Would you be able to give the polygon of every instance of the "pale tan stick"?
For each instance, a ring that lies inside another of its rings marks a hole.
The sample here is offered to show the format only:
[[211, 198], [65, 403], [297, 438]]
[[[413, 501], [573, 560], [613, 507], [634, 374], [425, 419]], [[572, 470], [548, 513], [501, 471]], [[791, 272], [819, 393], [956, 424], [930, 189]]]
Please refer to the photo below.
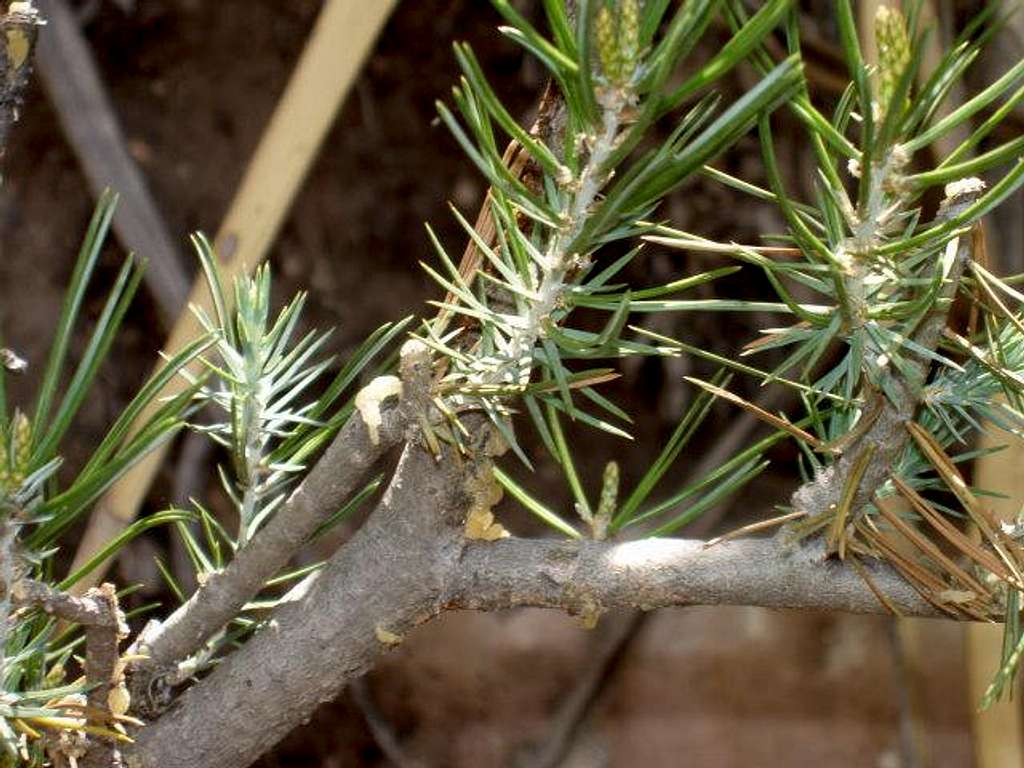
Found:
[[[226, 284], [254, 268], [263, 258], [275, 238], [306, 173], [377, 36], [398, 0], [327, 0], [295, 70], [254, 155], [215, 241]], [[77, 551], [73, 568], [79, 567], [134, 519], [155, 475], [166, 456], [166, 446], [151, 453], [124, 476], [100, 499]], [[192, 313], [186, 310], [178, 319], [163, 349], [171, 353], [201, 334], [201, 327]], [[212, 312], [210, 298], [203, 282], [194, 284], [189, 301]], [[107, 565], [76, 584], [75, 591], [81, 592], [100, 581]], [[187, 382], [178, 378], [163, 392], [163, 397], [182, 391]]]

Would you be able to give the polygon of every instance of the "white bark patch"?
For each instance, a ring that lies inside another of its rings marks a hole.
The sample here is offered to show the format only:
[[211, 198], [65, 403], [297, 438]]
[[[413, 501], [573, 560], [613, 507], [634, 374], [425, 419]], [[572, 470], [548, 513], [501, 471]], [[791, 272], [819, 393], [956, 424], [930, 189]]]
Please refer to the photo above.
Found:
[[368, 430], [371, 442], [375, 447], [380, 441], [379, 428], [382, 424], [381, 405], [387, 398], [400, 396], [402, 392], [402, 384], [399, 378], [392, 376], [382, 376], [376, 378], [357, 393], [355, 400], [355, 406]]

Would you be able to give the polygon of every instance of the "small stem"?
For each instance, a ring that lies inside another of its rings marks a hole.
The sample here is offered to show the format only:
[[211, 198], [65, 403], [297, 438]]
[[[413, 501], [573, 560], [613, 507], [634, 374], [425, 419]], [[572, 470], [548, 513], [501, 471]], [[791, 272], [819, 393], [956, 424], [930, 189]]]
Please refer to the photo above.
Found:
[[0, 600], [0, 680], [4, 677], [6, 669], [6, 661], [5, 656], [8, 622], [12, 600], [12, 591], [16, 574], [14, 545], [16, 536], [16, 529], [9, 519], [0, 523], [0, 589], [2, 593]]
[[[833, 514], [840, 506], [841, 497], [852, 478], [858, 458], [866, 446], [875, 446], [874, 456], [858, 482], [851, 508], [851, 520], [861, 513], [873, 494], [886, 482], [893, 466], [898, 460], [909, 439], [905, 424], [913, 418], [920, 401], [922, 384], [926, 381], [932, 364], [931, 359], [921, 354], [909, 354], [905, 372], [892, 370], [885, 374], [890, 376], [892, 399], [880, 392], [873, 394], [878, 414], [871, 426], [845, 447], [841, 458], [794, 492], [792, 504], [795, 509], [808, 513], [809, 518], [825, 514]], [[952, 300], [956, 296], [963, 273], [972, 256], [972, 243], [970, 235], [961, 235], [950, 271], [931, 311], [920, 322], [910, 335], [910, 339], [920, 348], [934, 350], [937, 346], [946, 323]], [[944, 201], [936, 219], [937, 223], [957, 216], [978, 198], [982, 190], [972, 184], [950, 185], [956, 191]]]
[[264, 439], [263, 425], [266, 403], [260, 392], [261, 386], [260, 370], [262, 365], [252, 366], [252, 378], [242, 385], [247, 389], [243, 399], [241, 424], [242, 432], [242, 450], [240, 459], [237, 463], [239, 477], [238, 481], [243, 493], [239, 513], [238, 548], [244, 547], [248, 543], [250, 536], [249, 526], [259, 512], [259, 504], [262, 495], [259, 489], [261, 478], [261, 464], [263, 459]]
[[614, 91], [607, 99], [603, 112], [601, 133], [595, 140], [588, 160], [573, 183], [579, 190], [566, 203], [560, 213], [565, 223], [552, 237], [545, 254], [545, 266], [537, 292], [539, 298], [530, 307], [523, 326], [513, 331], [508, 346], [508, 357], [486, 379], [484, 383], [512, 382], [521, 384], [530, 374], [533, 349], [538, 339], [542, 337], [544, 324], [559, 305], [565, 288], [567, 275], [573, 266], [576, 254], [569, 253], [568, 248], [585, 226], [591, 208], [607, 179], [604, 166], [617, 145], [622, 113], [630, 103], [627, 95]]
[[22, 3], [22, 9], [0, 16], [0, 159], [5, 154], [8, 135], [11, 127], [18, 119], [19, 112], [32, 70], [32, 59], [39, 28], [44, 22], [39, 13], [31, 5]]

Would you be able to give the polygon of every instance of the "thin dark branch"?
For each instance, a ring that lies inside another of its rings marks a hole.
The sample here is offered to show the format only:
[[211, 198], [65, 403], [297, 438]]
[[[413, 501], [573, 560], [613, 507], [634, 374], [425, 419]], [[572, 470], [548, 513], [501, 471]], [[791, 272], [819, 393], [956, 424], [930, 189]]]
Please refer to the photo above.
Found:
[[602, 620], [596, 631], [600, 633], [587, 660], [587, 666], [575, 680], [573, 688], [564, 698], [548, 721], [548, 729], [543, 742], [525, 750], [515, 763], [522, 768], [557, 768], [571, 751], [577, 735], [633, 641], [646, 621], [648, 614], [636, 611]]
[[[86, 598], [92, 600], [107, 617], [104, 622], [86, 626], [86, 651], [85, 668], [88, 688], [87, 699], [89, 724], [110, 730], [113, 721], [110, 702], [111, 692], [119, 683], [119, 645], [122, 638], [127, 636], [128, 630], [118, 606], [115, 588], [112, 584], [107, 583], [87, 591]], [[121, 765], [120, 751], [115, 740], [93, 735], [91, 739], [91, 744], [81, 764], [85, 768], [114, 768]]]
[[80, 597], [56, 589], [42, 582], [31, 579], [20, 579], [12, 587], [11, 596], [14, 606], [18, 608], [34, 607], [66, 621], [83, 625], [108, 628], [117, 627], [118, 620], [105, 603], [90, 594]]
[[49, 22], [39, 42], [38, 67], [42, 80], [68, 141], [78, 158], [93, 194], [97, 196], [108, 187], [120, 193], [121, 199], [113, 220], [113, 229], [125, 250], [146, 255], [150, 259], [143, 279], [158, 309], [164, 327], [169, 328], [185, 306], [192, 281], [181, 254], [137, 164], [132, 157], [89, 45], [79, 29], [78, 21], [64, 0], [35, 0]]
[[394, 729], [377, 707], [365, 675], [352, 681], [349, 687], [349, 693], [352, 700], [361, 711], [374, 740], [386, 759], [396, 768], [424, 768], [423, 764], [407, 755], [401, 745]]
[[0, 17], [0, 158], [5, 153], [10, 129], [17, 120], [32, 70], [33, 56], [40, 26], [44, 23], [39, 13], [28, 3], [18, 3], [16, 8]]

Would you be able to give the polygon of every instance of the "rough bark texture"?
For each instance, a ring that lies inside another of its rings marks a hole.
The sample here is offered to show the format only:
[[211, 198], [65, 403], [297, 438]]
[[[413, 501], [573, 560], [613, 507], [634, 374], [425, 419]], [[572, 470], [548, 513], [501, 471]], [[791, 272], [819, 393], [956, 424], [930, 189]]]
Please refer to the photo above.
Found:
[[416, 626], [437, 614], [462, 546], [460, 523], [467, 507], [460, 470], [452, 461], [438, 462], [418, 445], [407, 445], [392, 483], [379, 506], [347, 546], [342, 548], [300, 595], [295, 595], [249, 643], [226, 659], [208, 678], [186, 692], [163, 718], [139, 732], [128, 765], [151, 768], [248, 765], [313, 713], [317, 705], [334, 697], [347, 681], [366, 672], [376, 658]]
[[[335, 697], [346, 683], [370, 670], [378, 657], [415, 627], [447, 609], [498, 609], [519, 606], [554, 607], [594, 618], [607, 608], [629, 606], [650, 609], [667, 605], [732, 604], [880, 613], [886, 611], [863, 578], [839, 562], [813, 562], [770, 540], [737, 541], [706, 548], [702, 541], [652, 540], [619, 544], [515, 539], [468, 544], [457, 525], [466, 510], [460, 473], [449, 463], [439, 464], [419, 447], [407, 448], [394, 481], [378, 510], [317, 578], [277, 612], [271, 624], [179, 700], [173, 709], [138, 734], [127, 763], [140, 768], [184, 766], [199, 768], [248, 765], [311, 714], [319, 703]], [[887, 566], [864, 564], [872, 583], [903, 614], [934, 617], [939, 613]]]
[[115, 627], [118, 621], [117, 615], [111, 612], [105, 603], [97, 600], [95, 595], [90, 594], [82, 597], [72, 595], [54, 588], [42, 582], [31, 579], [21, 579], [15, 583], [11, 591], [12, 604], [16, 607], [37, 607], [47, 614], [56, 616], [66, 621], [86, 626]]
[[283, 508], [276, 513], [246, 547], [241, 549], [222, 572], [211, 574], [206, 582], [163, 623], [155, 635], [142, 641], [140, 649], [150, 660], [140, 670], [166, 671], [198, 649], [240, 611], [243, 605], [260, 591], [268, 580], [278, 573], [325, 519], [340, 507], [373, 465], [389, 449], [398, 443], [403, 435], [405, 422], [396, 408], [386, 413], [377, 444], [371, 442], [365, 423], [356, 415], [350, 419], [316, 466], [291, 495]]
[[[893, 401], [880, 392], [873, 393], [873, 401], [865, 418], [874, 419], [868, 428], [845, 448], [840, 460], [819, 472], [813, 480], [805, 484], [794, 493], [792, 506], [813, 516], [828, 513], [838, 505], [862, 452], [869, 447], [875, 452], [861, 479], [852, 507], [855, 515], [867, 505], [876, 491], [885, 483], [909, 440], [905, 424], [913, 418], [919, 405], [922, 388], [934, 361], [924, 355], [904, 351], [912, 381], [897, 373], [892, 374], [892, 388], [897, 396]], [[956, 254], [939, 299], [931, 312], [924, 316], [911, 338], [921, 349], [936, 350], [965, 270], [972, 256], [972, 235], [964, 234], [959, 239]], [[934, 224], [940, 224], [956, 217], [977, 200], [982, 190], [973, 188], [967, 192], [954, 195], [944, 201]]]
[[[85, 596], [92, 600], [107, 617], [104, 621], [87, 626], [85, 631], [86, 643], [85, 673], [88, 687], [87, 700], [89, 707], [88, 719], [91, 725], [110, 728], [112, 721], [109, 699], [112, 688], [117, 684], [119, 675], [120, 640], [127, 635], [128, 630], [118, 606], [115, 588], [112, 584], [107, 583], [88, 591]], [[122, 765], [120, 750], [116, 741], [92, 735], [90, 746], [81, 764], [85, 768], [115, 768]]]
[[[662, 607], [689, 605], [739, 605], [864, 613], [881, 613], [886, 610], [859, 574], [836, 560], [814, 562], [768, 539], [731, 541], [708, 547], [699, 540], [650, 539], [619, 544], [512, 539], [468, 548], [451, 580], [445, 607], [490, 610], [519, 606], [559, 608], [578, 613], [626, 607], [648, 610]], [[902, 614], [921, 616], [942, 615], [895, 572], [881, 564], [868, 563], [863, 566], [874, 584]]]

